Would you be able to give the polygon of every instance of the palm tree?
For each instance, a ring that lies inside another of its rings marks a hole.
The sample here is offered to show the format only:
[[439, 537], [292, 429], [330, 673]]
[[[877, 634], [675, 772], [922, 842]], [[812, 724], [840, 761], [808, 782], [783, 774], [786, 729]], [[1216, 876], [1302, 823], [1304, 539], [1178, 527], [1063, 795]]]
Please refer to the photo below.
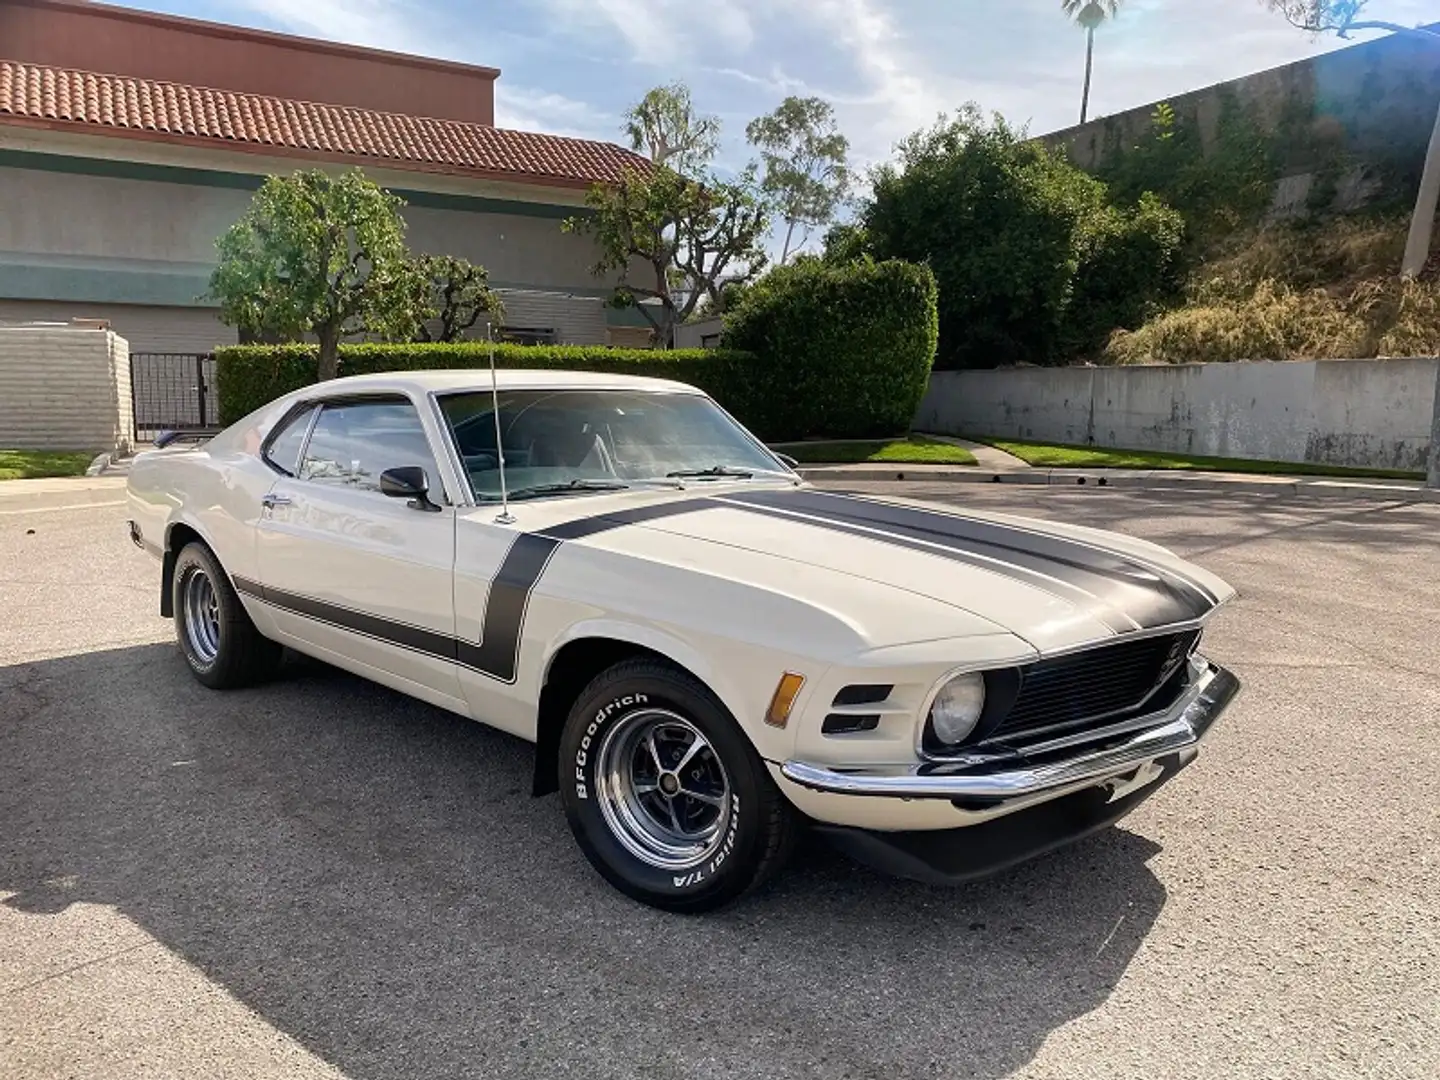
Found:
[[1093, 65], [1094, 38], [1096, 29], [1108, 19], [1112, 19], [1117, 15], [1121, 0], [1062, 0], [1063, 13], [1087, 31], [1087, 51], [1085, 77], [1080, 118], [1080, 124], [1086, 123]]

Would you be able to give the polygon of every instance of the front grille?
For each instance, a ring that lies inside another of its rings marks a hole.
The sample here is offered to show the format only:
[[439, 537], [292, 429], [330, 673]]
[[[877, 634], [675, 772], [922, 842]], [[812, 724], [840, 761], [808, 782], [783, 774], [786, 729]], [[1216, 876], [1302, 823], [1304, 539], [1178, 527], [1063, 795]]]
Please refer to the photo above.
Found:
[[1048, 729], [1073, 728], [1163, 708], [1166, 703], [1151, 694], [1171, 678], [1199, 640], [1198, 629], [1103, 646], [1070, 655], [1039, 661], [1020, 670], [1021, 682], [1013, 707], [984, 738], [1006, 740]]

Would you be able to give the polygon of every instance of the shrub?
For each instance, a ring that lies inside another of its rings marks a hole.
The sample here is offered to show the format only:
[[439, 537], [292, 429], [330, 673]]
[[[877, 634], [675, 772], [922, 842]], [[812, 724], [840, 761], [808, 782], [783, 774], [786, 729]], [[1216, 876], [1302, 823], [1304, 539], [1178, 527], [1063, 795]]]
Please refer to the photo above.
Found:
[[1153, 195], [1144, 194], [1135, 207], [1123, 210], [1114, 208], [1092, 215], [1084, 226], [1079, 263], [1073, 287], [1064, 311], [1060, 339], [1062, 356], [1093, 355], [1102, 349], [1115, 329], [1140, 327], [1166, 304], [1178, 301], [1183, 290], [1181, 252], [1185, 234], [1184, 219]]
[[[769, 367], [751, 356], [733, 349], [661, 351], [572, 346], [528, 346], [497, 343], [494, 348], [497, 369], [564, 369], [667, 378], [694, 385], [712, 395], [755, 431], [767, 437], [785, 437], [795, 433], [788, 398], [769, 394]], [[272, 399], [315, 382], [316, 346], [303, 343], [274, 346], [231, 346], [217, 350], [217, 384], [222, 422], [228, 424]], [[339, 375], [446, 369], [488, 369], [490, 352], [486, 343], [357, 344], [340, 346]]]
[[1137, 326], [1171, 286], [1184, 223], [1153, 197], [1132, 211], [1112, 205], [1105, 184], [1068, 163], [1063, 153], [1030, 141], [998, 117], [988, 122], [973, 106], [900, 144], [898, 165], [881, 166], [873, 177], [873, 196], [862, 212], [863, 232], [837, 235], [830, 249], [838, 258], [861, 242], [876, 256], [922, 262], [932, 267], [939, 285], [939, 368], [989, 367], [1023, 362], [1045, 364], [1069, 360], [1077, 348], [1098, 349], [1115, 326]]
[[726, 343], [760, 357], [766, 369], [765, 392], [785, 402], [784, 411], [792, 435], [850, 437], [886, 435], [907, 431], [926, 387], [935, 355], [938, 331], [936, 282], [929, 268], [899, 261], [877, 262], [866, 260], [837, 265], [804, 256], [788, 266], [777, 268], [752, 286], [737, 310], [726, 318]]

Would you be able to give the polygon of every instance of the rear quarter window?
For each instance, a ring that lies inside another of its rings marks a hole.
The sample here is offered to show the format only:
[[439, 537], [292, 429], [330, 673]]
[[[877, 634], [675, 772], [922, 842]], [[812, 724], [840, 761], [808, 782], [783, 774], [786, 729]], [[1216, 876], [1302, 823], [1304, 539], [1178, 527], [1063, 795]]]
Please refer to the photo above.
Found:
[[314, 406], [307, 406], [286, 419], [268, 441], [262, 453], [263, 458], [275, 468], [291, 476], [297, 473], [300, 455], [306, 433], [315, 410]]

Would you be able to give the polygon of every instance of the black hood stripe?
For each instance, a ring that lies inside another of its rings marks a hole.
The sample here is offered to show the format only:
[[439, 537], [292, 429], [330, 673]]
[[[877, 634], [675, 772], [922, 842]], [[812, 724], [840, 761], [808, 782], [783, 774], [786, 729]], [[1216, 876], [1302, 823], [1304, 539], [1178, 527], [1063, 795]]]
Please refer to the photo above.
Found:
[[992, 565], [998, 562], [1031, 581], [1037, 576], [1064, 583], [1066, 599], [1079, 603], [1117, 632], [1189, 622], [1204, 616], [1216, 606], [1215, 598], [1187, 579], [1138, 558], [1071, 539], [977, 519], [855, 497], [804, 490], [770, 491], [729, 493], [719, 499], [731, 506], [786, 511], [806, 515], [816, 523], [848, 531], [858, 527], [891, 543], [924, 543], [962, 559], [983, 558]]
[[[830, 497], [866, 507], [884, 507], [943, 522], [957, 520], [968, 522], [971, 531], [988, 533], [997, 538], [1007, 536], [1018, 539], [1022, 550], [1036, 550], [1038, 542], [1059, 559], [1075, 558], [1065, 552], [1082, 552], [1090, 556], [1100, 553], [1113, 559], [1118, 566], [1141, 567], [1180, 590], [1194, 593], [1186, 599], [1193, 604], [1197, 599], [1210, 607], [1217, 605], [1220, 599], [1207, 587], [1193, 578], [1168, 567], [1129, 553], [1118, 552], [1109, 547], [1051, 533], [1045, 531], [992, 520], [956, 510], [943, 513], [904, 505], [887, 500], [837, 492]], [[1092, 565], [1088, 560], [1082, 560], [1079, 565]]]
[[999, 558], [926, 540], [907, 537], [890, 531], [809, 514], [802, 511], [729, 503], [730, 508], [870, 540], [963, 564], [970, 567], [1020, 581], [1079, 608], [1118, 635], [1132, 632], [1140, 628], [1140, 623], [1121, 612], [1097, 603], [1093, 595], [1049, 573], [1020, 565], [1012, 559]]

